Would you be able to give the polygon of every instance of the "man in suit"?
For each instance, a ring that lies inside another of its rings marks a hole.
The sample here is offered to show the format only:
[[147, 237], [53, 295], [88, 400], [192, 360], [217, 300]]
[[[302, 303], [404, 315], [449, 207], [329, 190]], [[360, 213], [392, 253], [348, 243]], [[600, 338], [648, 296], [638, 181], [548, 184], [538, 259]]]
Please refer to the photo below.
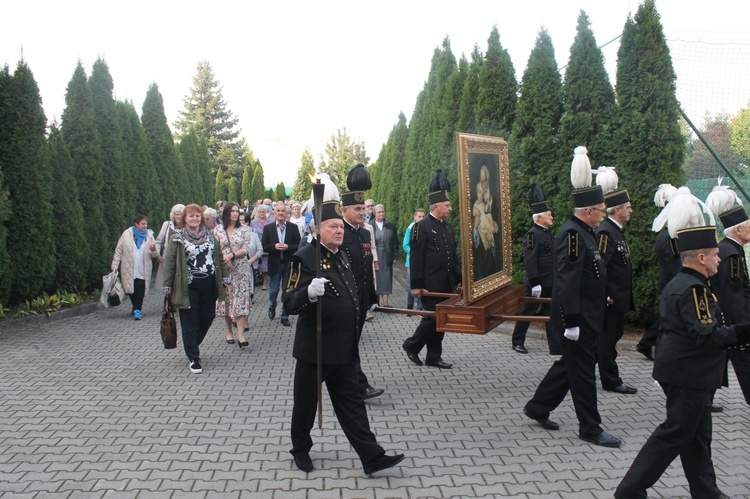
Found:
[[[292, 354], [296, 360], [293, 395], [294, 399], [291, 424], [292, 452], [296, 466], [306, 473], [315, 469], [309, 454], [313, 444], [310, 434], [315, 419], [318, 392], [317, 375], [317, 336], [318, 302], [322, 313], [322, 375], [340, 426], [362, 463], [365, 473], [369, 475], [396, 465], [403, 460], [404, 454], [387, 455], [370, 429], [366, 408], [359, 383], [359, 359], [358, 350], [360, 317], [364, 312], [360, 306], [351, 266], [344, 252], [340, 250], [345, 231], [339, 201], [328, 201], [323, 204], [318, 239], [311, 242], [290, 258], [288, 274], [283, 300], [290, 313], [299, 315]], [[320, 244], [321, 261], [317, 262], [315, 247]], [[319, 270], [321, 277], [316, 277]]]
[[573, 193], [575, 213], [562, 227], [556, 239], [554, 252], [556, 268], [552, 294], [549, 343], [552, 355], [562, 354], [562, 358], [554, 362], [523, 411], [526, 416], [539, 422], [545, 430], [559, 430], [559, 424], [549, 419], [550, 412], [556, 409], [570, 390], [579, 424], [579, 438], [590, 443], [607, 447], [620, 447], [621, 440], [601, 429], [601, 419], [597, 406], [596, 379], [596, 349], [597, 337], [604, 324], [607, 272], [597, 248], [594, 230], [602, 221], [606, 213], [601, 185], [577, 188]]
[[711, 457], [712, 428], [710, 406], [713, 393], [721, 384], [726, 362], [726, 348], [750, 343], [750, 323], [727, 325], [709, 286], [709, 278], [717, 273], [720, 260], [715, 226], [682, 229], [676, 232], [683, 268], [667, 285], [662, 292], [660, 303], [661, 334], [656, 350], [653, 375], [666, 395], [666, 420], [655, 429], [638, 454], [614, 493], [616, 499], [647, 498], [647, 490], [656, 483], [675, 458], [679, 456], [688, 482], [691, 496], [697, 498], [714, 498], [727, 497], [717, 488], [715, 472]]
[[[300, 240], [300, 234], [296, 225], [286, 223], [291, 213], [287, 206], [280, 202], [276, 206], [274, 211], [276, 222], [268, 224], [263, 227], [262, 244], [264, 252], [268, 254], [269, 307], [268, 312], [269, 319], [274, 319], [276, 314], [277, 297], [281, 284], [284, 280], [288, 263], [292, 255], [297, 251]], [[280, 322], [285, 326], [290, 326], [288, 315], [282, 303]]]
[[632, 293], [632, 265], [629, 247], [623, 233], [625, 224], [630, 220], [632, 208], [627, 190], [619, 190], [608, 193], [604, 197], [608, 216], [596, 230], [599, 251], [607, 270], [606, 294], [607, 298], [604, 327], [598, 336], [597, 355], [601, 383], [604, 390], [622, 394], [636, 394], [637, 389], [624, 383], [619, 375], [619, 369], [616, 361], [617, 355], [616, 344], [623, 337], [626, 313], [634, 309], [634, 303]]
[[[422, 300], [424, 310], [435, 311], [437, 304], [442, 300], [422, 295], [425, 291], [452, 293], [461, 282], [462, 276], [460, 263], [457, 256], [453, 228], [446, 220], [452, 210], [448, 194], [449, 185], [443, 171], [439, 169], [430, 183], [430, 214], [413, 226], [412, 233], [410, 265], [411, 285], [413, 296]], [[423, 365], [418, 353], [426, 346], [427, 350], [425, 365], [450, 370], [454, 364], [446, 362], [442, 359], [442, 343], [445, 333], [437, 331], [436, 318], [424, 316], [421, 320], [413, 335], [404, 341], [402, 346], [407, 354], [408, 359], [417, 365]]]
[[[552, 251], [554, 246], [554, 239], [550, 230], [554, 223], [554, 217], [542, 190], [537, 185], [533, 185], [530, 194], [533, 224], [531, 228], [526, 234], [524, 240], [524, 260], [526, 288], [526, 296], [550, 298], [552, 294], [554, 275], [554, 260]], [[529, 326], [529, 322], [516, 322], [512, 335], [512, 349], [521, 354], [529, 354], [524, 343]], [[540, 307], [538, 303], [528, 303], [519, 314], [525, 316], [536, 314]], [[541, 314], [549, 317], [550, 309], [550, 303], [543, 303], [541, 307]], [[551, 332], [547, 321], [546, 330], [548, 337]]]

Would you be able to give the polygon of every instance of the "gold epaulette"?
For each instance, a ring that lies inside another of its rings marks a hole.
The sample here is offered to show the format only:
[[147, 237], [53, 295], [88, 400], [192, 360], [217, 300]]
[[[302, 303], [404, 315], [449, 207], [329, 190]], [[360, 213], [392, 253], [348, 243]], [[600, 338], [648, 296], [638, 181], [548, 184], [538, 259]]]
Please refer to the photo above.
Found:
[[702, 325], [710, 325], [713, 321], [709, 307], [708, 294], [708, 288], [701, 286], [693, 286], [692, 290], [693, 294], [696, 313], [697, 318]]
[[532, 232], [528, 232], [530, 233], [527, 233], [527, 237], [526, 246], [528, 250], [533, 250], [534, 244], [534, 235]]
[[599, 238], [598, 245], [599, 251], [602, 255], [606, 254], [608, 243], [609, 238], [609, 234], [606, 232], [602, 232], [599, 234]]
[[741, 264], [739, 255], [733, 255], [729, 257], [730, 271], [730, 277], [734, 279], [740, 277], [740, 264]]
[[289, 275], [287, 280], [286, 291], [288, 293], [294, 290], [298, 286], [301, 275], [301, 261], [295, 261], [290, 264]]
[[569, 258], [574, 259], [578, 258], [579, 252], [579, 236], [577, 231], [573, 230], [569, 230], [567, 234], [568, 242], [568, 254]]

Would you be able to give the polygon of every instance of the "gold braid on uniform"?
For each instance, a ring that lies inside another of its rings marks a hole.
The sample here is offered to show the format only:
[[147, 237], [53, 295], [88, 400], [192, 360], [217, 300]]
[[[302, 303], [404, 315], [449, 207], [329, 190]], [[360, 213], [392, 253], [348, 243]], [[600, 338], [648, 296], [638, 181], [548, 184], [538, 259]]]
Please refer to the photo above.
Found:
[[599, 236], [599, 240], [598, 245], [600, 255], [601, 254], [606, 254], [608, 245], [609, 235], [607, 232], [601, 232]]
[[702, 325], [710, 325], [713, 321], [709, 307], [707, 288], [700, 286], [693, 286], [692, 290], [697, 318]]
[[301, 275], [301, 262], [297, 261], [290, 264], [289, 275], [287, 281], [286, 292], [288, 293], [294, 290], [298, 286]]
[[577, 260], [579, 253], [579, 239], [577, 231], [573, 230], [569, 230], [567, 234], [568, 244], [568, 256], [571, 261]]
[[534, 234], [530, 232], [527, 235], [527, 243], [526, 243], [528, 251], [529, 250], [533, 250], [534, 244]]

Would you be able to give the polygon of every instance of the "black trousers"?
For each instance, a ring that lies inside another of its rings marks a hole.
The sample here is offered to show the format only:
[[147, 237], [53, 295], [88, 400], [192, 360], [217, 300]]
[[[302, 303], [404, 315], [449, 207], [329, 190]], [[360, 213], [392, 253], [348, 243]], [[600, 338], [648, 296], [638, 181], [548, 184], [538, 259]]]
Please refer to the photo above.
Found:
[[536, 419], [547, 419], [552, 411], [556, 409], [570, 390], [579, 424], [579, 435], [590, 438], [595, 438], [603, 432], [601, 428], [601, 420], [597, 405], [596, 380], [596, 357], [595, 352], [596, 334], [582, 329], [578, 341], [572, 341], [564, 338], [560, 341], [564, 356], [553, 364], [539, 385], [532, 399], [526, 404], [525, 409], [530, 416]]
[[179, 309], [180, 322], [184, 349], [189, 360], [201, 359], [199, 347], [206, 335], [215, 317], [216, 288], [214, 278], [198, 279], [188, 286], [190, 309]]
[[716, 484], [714, 467], [711, 458], [712, 424], [709, 404], [714, 390], [701, 390], [662, 384], [662, 388], [666, 395], [666, 420], [655, 429], [638, 454], [616, 490], [615, 497], [622, 498], [647, 498], [647, 489], [654, 485], [676, 457], [680, 457], [692, 498], [717, 498], [721, 494]]
[[637, 345], [636, 348], [643, 350], [649, 349], [653, 349], [656, 345], [658, 333], [659, 326], [659, 322], [658, 317], [645, 332], [643, 336]]
[[605, 390], [612, 390], [623, 383], [619, 373], [619, 369], [616, 361], [617, 355], [616, 345], [622, 337], [624, 332], [625, 314], [623, 313], [612, 311], [608, 308], [605, 314], [604, 330], [598, 335], [597, 342], [597, 356], [600, 378], [602, 386]]
[[[355, 363], [340, 365], [322, 365], [323, 381], [326, 385], [337, 419], [346, 437], [364, 465], [383, 455], [385, 451], [377, 442], [370, 428], [363, 396], [358, 380], [360, 371]], [[295, 368], [293, 404], [291, 427], [292, 448], [290, 452], [294, 455], [309, 453], [313, 443], [310, 433], [315, 420], [318, 400], [317, 395], [317, 364], [298, 361]]]
[[[442, 357], [442, 343], [444, 336], [444, 332], [437, 332], [436, 327], [436, 321], [435, 317], [422, 317], [422, 318], [413, 335], [404, 341], [403, 348], [410, 353], [418, 354], [425, 346], [427, 347], [426, 362], [438, 362]], [[421, 300], [425, 311], [434, 311], [439, 300], [426, 297]]]
[[132, 307], [132, 313], [136, 310], [142, 310], [143, 301], [145, 296], [145, 280], [136, 278], [134, 281], [134, 286], [133, 293], [129, 295], [131, 301]]
[[[549, 316], [551, 303], [526, 303], [523, 309], [518, 315], [527, 315], [525, 316], [536, 315]], [[517, 345], [524, 346], [526, 335], [530, 324], [529, 322], [516, 322], [512, 335], [512, 347]], [[550, 298], [552, 293], [552, 288], [542, 287], [541, 297]], [[532, 296], [530, 286], [526, 286], [526, 297]], [[550, 333], [550, 326], [548, 321], [546, 324], [546, 331], [549, 336]]]

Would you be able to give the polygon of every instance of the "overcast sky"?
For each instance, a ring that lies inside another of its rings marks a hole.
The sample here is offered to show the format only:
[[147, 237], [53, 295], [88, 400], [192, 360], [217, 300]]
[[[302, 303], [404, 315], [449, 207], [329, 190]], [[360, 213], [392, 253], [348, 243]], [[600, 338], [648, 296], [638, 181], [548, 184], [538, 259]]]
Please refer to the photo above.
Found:
[[[305, 147], [311, 148], [316, 161], [335, 130], [345, 127], [350, 137], [363, 142], [373, 162], [402, 110], [410, 120], [416, 98], [427, 78], [433, 52], [448, 35], [455, 57], [469, 56], [476, 44], [484, 53], [492, 26], [497, 24], [502, 45], [510, 52], [519, 82], [540, 28], [548, 28], [560, 67], [566, 65], [580, 9], [588, 13], [599, 45], [618, 37], [629, 14], [635, 12], [640, 2], [629, 0], [463, 1], [293, 1], [289, 2], [133, 0], [129, 2], [24, 0], [5, 3], [0, 31], [0, 62], [14, 69], [21, 56], [27, 61], [39, 85], [47, 120], [61, 119], [66, 88], [79, 59], [88, 73], [99, 55], [106, 60], [113, 78], [116, 98], [132, 101], [140, 112], [149, 84], [156, 82], [164, 99], [165, 110], [171, 127], [191, 86], [199, 60], [208, 60], [222, 86], [227, 107], [238, 116], [243, 135], [263, 165], [268, 187], [280, 181], [291, 187]], [[750, 101], [750, 3], [736, 0], [714, 0], [708, 3], [689, 0], [656, 0], [678, 73], [678, 98], [697, 125], [706, 111], [734, 113]], [[618, 41], [603, 49], [613, 85]]]

